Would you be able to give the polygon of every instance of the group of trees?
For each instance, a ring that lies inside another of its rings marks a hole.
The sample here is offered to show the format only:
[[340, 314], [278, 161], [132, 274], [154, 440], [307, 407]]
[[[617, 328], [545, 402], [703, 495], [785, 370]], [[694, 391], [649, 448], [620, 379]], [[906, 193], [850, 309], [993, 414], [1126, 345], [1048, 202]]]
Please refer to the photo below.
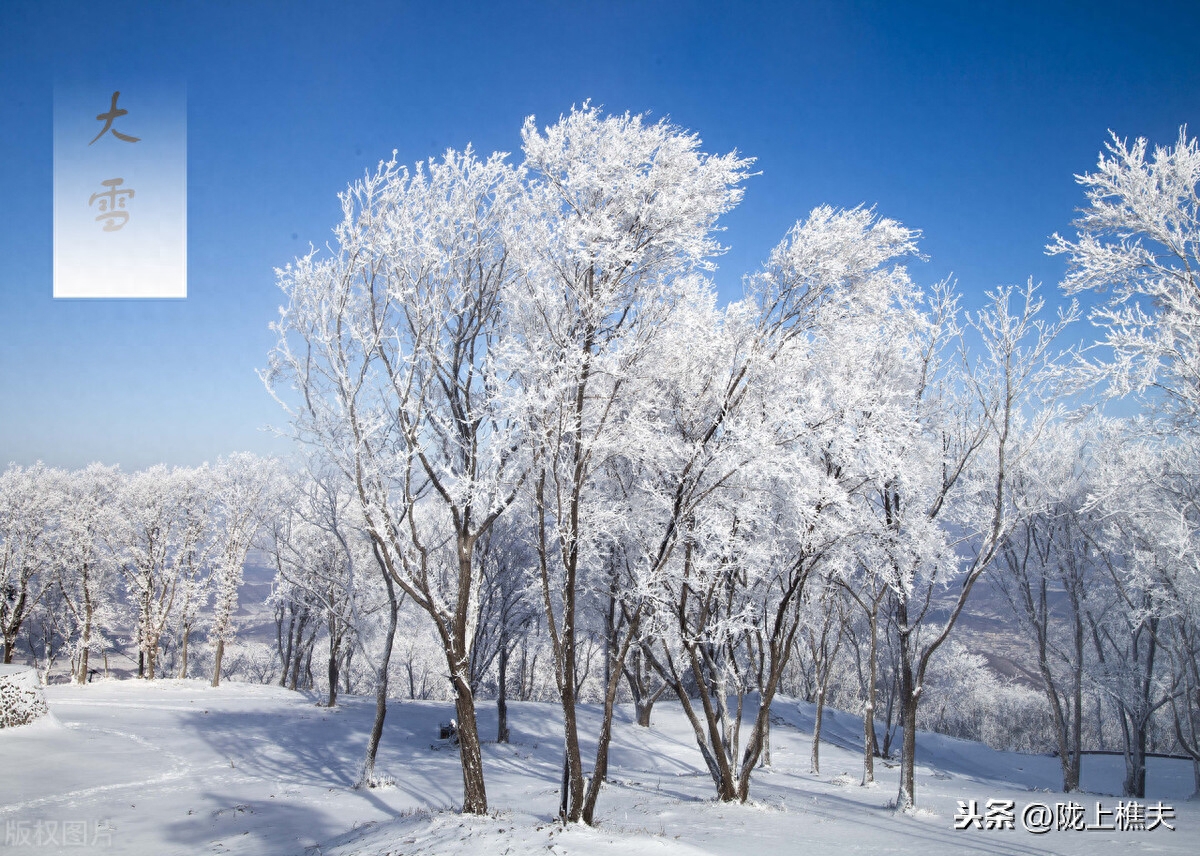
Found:
[[[1051, 498], [1038, 493], [1039, 465], [1069, 425], [1056, 399], [1087, 374], [1113, 378], [1113, 392], [1147, 384], [1149, 362], [1171, 382], [1194, 390], [1194, 365], [1175, 372], [1180, 342], [1162, 343], [1147, 308], [1125, 312], [1133, 272], [1114, 308], [1096, 310], [1120, 359], [1106, 362], [1056, 351], [1055, 339], [1078, 316], [1074, 304], [1048, 319], [1036, 287], [996, 289], [977, 312], [963, 312], [947, 282], [921, 290], [902, 263], [916, 253], [917, 233], [868, 210], [818, 208], [792, 229], [734, 303], [718, 307], [712, 282], [719, 217], [738, 202], [752, 163], [736, 154], [704, 155], [696, 135], [637, 116], [607, 116], [585, 105], [544, 129], [526, 121], [521, 164], [464, 151], [409, 169], [391, 160], [347, 190], [332, 252], [311, 252], [278, 273], [285, 300], [265, 382], [290, 413], [296, 436], [349, 484], [384, 576], [427, 615], [440, 641], [460, 726], [465, 812], [487, 809], [475, 713], [474, 664], [507, 647], [508, 622], [480, 633], [480, 604], [497, 602], [497, 544], [518, 577], [499, 598], [546, 633], [564, 719], [563, 818], [591, 822], [606, 767], [613, 706], [625, 681], [641, 711], [667, 687], [683, 706], [720, 799], [746, 799], [753, 770], [769, 747], [770, 706], [800, 642], [807, 640], [823, 698], [845, 627], [858, 626], [866, 677], [864, 755], [870, 781], [878, 666], [887, 647], [901, 737], [900, 808], [913, 805], [915, 736], [924, 683], [977, 582], [988, 569], [1010, 569], [1014, 602], [1021, 608], [1022, 541], [1041, 543], [1041, 518], [1063, 526]], [[1097, 196], [1077, 242], [1058, 239], [1052, 248], [1072, 259], [1071, 290], [1096, 287], [1118, 273], [1106, 227], [1142, 272], [1144, 246], [1117, 227]], [[582, 756], [577, 707], [592, 664], [580, 648], [598, 637], [601, 647], [603, 716], [589, 775]], [[1122, 583], [1128, 533], [1098, 536], [1094, 548], [1130, 610], [1156, 615], [1153, 598]], [[1130, 657], [1096, 619], [1092, 646], [1114, 675]], [[1146, 646], [1151, 669], [1162, 631], [1148, 625], [1123, 644]], [[1074, 504], [1085, 515], [1101, 501], [1093, 484]], [[1122, 713], [1130, 728], [1149, 715], [1144, 704]], [[1189, 520], [1182, 521], [1178, 548], [1191, 550]], [[1194, 236], [1167, 247], [1195, 255]], [[1180, 691], [1168, 694], [1188, 714], [1194, 706]], [[1179, 238], [1174, 220], [1160, 240]], [[1168, 282], [1151, 301], [1175, 294]]]
[[[695, 134], [639, 116], [607, 116], [585, 104], [545, 129], [526, 121], [521, 163], [464, 150], [410, 169], [390, 160], [346, 190], [332, 249], [312, 252], [277, 272], [284, 299], [265, 379], [305, 449], [302, 469], [224, 462], [212, 471], [10, 469], [0, 477], [5, 653], [38, 607], [83, 661], [113, 622], [89, 586], [122, 591], [150, 676], [161, 641], [206, 628], [219, 669], [247, 548], [257, 539], [275, 566], [276, 653], [262, 680], [323, 686], [329, 705], [366, 675], [378, 707], [361, 783], [370, 785], [390, 686], [455, 702], [466, 812], [488, 809], [476, 699], [497, 698], [500, 742], [508, 739], [507, 698], [555, 698], [564, 716], [561, 817], [592, 823], [606, 771], [615, 704], [631, 700], [641, 726], [667, 695], [682, 706], [719, 800], [747, 800], [755, 767], [770, 763], [771, 707], [779, 693], [816, 701], [816, 735], [827, 702], [863, 713], [863, 784], [874, 782], [874, 758], [899, 753], [898, 809], [914, 806], [917, 725], [1060, 754], [1065, 790], [1078, 790], [1082, 750], [1120, 745], [1127, 757], [1127, 793], [1144, 795], [1146, 751], [1154, 747], [1189, 753], [1200, 769], [1200, 552], [1200, 286], [1200, 152], [1188, 138], [1152, 154], [1114, 139], [1096, 174], [1081, 177], [1089, 196], [1074, 240], [1055, 236], [1049, 249], [1068, 258], [1067, 292], [1113, 289], [1089, 314], [1103, 334], [1096, 347], [1064, 350], [1059, 341], [1081, 314], [1074, 303], [1052, 314], [1035, 285], [995, 289], [971, 312], [949, 282], [918, 287], [904, 263], [918, 254], [919, 233], [866, 209], [817, 208], [793, 226], [735, 301], [720, 307], [712, 281], [720, 217], [738, 203], [753, 163], [737, 154], [705, 155]], [[1028, 640], [1027, 681], [1006, 684], [955, 640], [955, 628], [982, 583], [1011, 605], [1009, 621]], [[1136, 396], [1139, 417], [1106, 420], [1097, 411], [1106, 396]], [[580, 703], [601, 705], [599, 732], [581, 735]], [[326, 668], [311, 676], [317, 641], [325, 647]]]
[[1062, 286], [1067, 293], [1102, 293], [1089, 314], [1100, 340], [1062, 368], [1078, 390], [1101, 386], [1101, 396], [1131, 398], [1142, 406], [1138, 415], [1119, 422], [1090, 417], [1060, 431], [1021, 474], [1023, 517], [1005, 550], [1000, 576], [1037, 654], [1038, 672], [1051, 710], [1066, 790], [1078, 788], [1085, 685], [1091, 684], [1099, 730], [1103, 730], [1105, 708], [1116, 722], [1126, 760], [1125, 793], [1144, 797], [1146, 744], [1165, 717], [1176, 749], [1192, 757], [1200, 793], [1200, 756], [1196, 739], [1200, 713], [1196, 654], [1200, 568], [1200, 205], [1200, 145], [1182, 129], [1175, 145], [1150, 150], [1144, 138], [1131, 144], [1114, 135], [1094, 172], [1077, 177], [1088, 198], [1073, 240], [1055, 234], [1047, 252], [1067, 257], [1068, 271]]
[[11, 466], [0, 474], [0, 620], [4, 635], [4, 662], [12, 663], [20, 638], [46, 673], [65, 657], [74, 680], [83, 684], [95, 668], [92, 655], [104, 655], [131, 642], [138, 655], [138, 675], [154, 679], [165, 649], [172, 653], [180, 678], [189, 675], [189, 647], [193, 633], [203, 628], [213, 650], [212, 682], [219, 684], [224, 645], [235, 637], [234, 617], [245, 559], [271, 505], [274, 464], [247, 454], [234, 454], [213, 466], [168, 468], [161, 465], [130, 474], [97, 463], [74, 472], [37, 465]]

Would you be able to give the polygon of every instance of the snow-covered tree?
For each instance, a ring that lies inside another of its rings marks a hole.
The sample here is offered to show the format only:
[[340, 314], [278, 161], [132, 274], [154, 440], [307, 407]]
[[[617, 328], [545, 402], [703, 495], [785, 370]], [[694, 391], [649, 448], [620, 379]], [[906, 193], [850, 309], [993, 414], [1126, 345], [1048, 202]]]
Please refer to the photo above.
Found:
[[1097, 553], [1102, 514], [1088, 504], [1094, 476], [1090, 461], [1091, 447], [1097, 440], [1096, 425], [1061, 423], [1049, 427], [1041, 441], [1014, 470], [1012, 485], [1013, 501], [1023, 509], [1021, 519], [1005, 539], [997, 564], [996, 584], [1012, 605], [1022, 637], [1029, 641], [1050, 714], [1053, 739], [1062, 766], [1064, 792], [1079, 791], [1080, 781], [1087, 655], [1090, 648], [1087, 617], [1101, 599], [1103, 563]]
[[1067, 256], [1069, 271], [1061, 286], [1069, 295], [1086, 291], [1107, 292], [1109, 297], [1090, 311], [1091, 322], [1103, 331], [1103, 339], [1093, 349], [1095, 357], [1082, 365], [1092, 378], [1108, 380], [1110, 395], [1155, 391], [1149, 401], [1171, 425], [1192, 432], [1200, 430], [1200, 203], [1196, 192], [1200, 181], [1200, 143], [1181, 127], [1177, 144], [1148, 151], [1147, 139], [1139, 138], [1131, 144], [1113, 134], [1094, 171], [1075, 177], [1086, 190], [1088, 205], [1075, 223], [1078, 233], [1074, 241], [1056, 234], [1046, 251]]
[[894, 625], [898, 644], [899, 690], [903, 739], [897, 809], [905, 812], [915, 806], [915, 739], [923, 680], [931, 657], [946, 642], [976, 583], [996, 557], [1006, 537], [1019, 520], [1021, 511], [1012, 501], [1012, 471], [1038, 442], [1053, 413], [1047, 406], [1057, 354], [1052, 349], [1055, 338], [1074, 317], [1071, 309], [1050, 322], [1042, 317], [1043, 302], [1032, 284], [1023, 289], [1005, 288], [989, 293], [990, 304], [969, 319], [982, 342], [982, 356], [973, 362], [963, 350], [963, 358], [947, 366], [953, 373], [937, 370], [937, 349], [928, 349], [915, 395], [910, 402], [910, 447], [903, 467], [880, 495], [881, 533], [888, 535], [889, 621]]
[[87, 683], [91, 652], [107, 647], [109, 635], [117, 629], [118, 610], [118, 578], [112, 533], [116, 527], [117, 504], [122, 478], [116, 466], [92, 465], [65, 475], [64, 490], [59, 494], [53, 554], [56, 581], [71, 628], [70, 639], [74, 679], [79, 683]]
[[363, 542], [361, 526], [355, 526], [357, 502], [348, 485], [334, 472], [320, 473], [298, 472], [279, 485], [287, 494], [287, 501], [272, 512], [270, 550], [275, 560], [277, 597], [304, 604], [315, 612], [309, 630], [310, 634], [319, 628], [325, 633], [328, 646], [326, 662], [327, 707], [336, 704], [341, 669], [358, 640], [361, 621], [375, 612], [371, 596], [364, 597], [363, 587], [370, 574], [377, 573], [369, 549]]
[[[1177, 684], [1171, 701], [1178, 718], [1177, 738], [1183, 748], [1197, 749], [1194, 738], [1188, 739], [1200, 714], [1200, 693], [1196, 693], [1196, 645], [1191, 641], [1199, 614], [1194, 597], [1200, 541], [1200, 479], [1196, 478], [1200, 429], [1200, 201], [1200, 143], [1181, 128], [1175, 145], [1150, 147], [1143, 137], [1131, 143], [1114, 135], [1099, 158], [1096, 171], [1076, 177], [1085, 190], [1088, 204], [1074, 224], [1078, 232], [1074, 241], [1056, 235], [1046, 251], [1066, 256], [1069, 270], [1061, 286], [1069, 293], [1093, 291], [1109, 295], [1089, 315], [1104, 337], [1076, 367], [1085, 380], [1106, 382], [1109, 397], [1136, 393], [1150, 416], [1138, 425], [1143, 437], [1131, 442], [1141, 450], [1130, 455], [1157, 458], [1153, 479], [1136, 492], [1142, 509], [1137, 516], [1170, 548], [1147, 563], [1139, 560], [1121, 566], [1140, 569], [1139, 579], [1158, 578], [1143, 594], [1152, 597], [1166, 585], [1172, 593], [1156, 607], [1154, 619], [1170, 619], [1159, 625], [1154, 644], [1168, 642]], [[1149, 433], [1157, 436], [1157, 448], [1149, 449], [1144, 440]], [[1192, 753], [1197, 763], [1197, 787], [1200, 791], [1200, 753]], [[1126, 507], [1131, 495], [1117, 496]], [[1130, 773], [1134, 785], [1140, 774]]]
[[[749, 298], [705, 319], [697, 306], [679, 315], [688, 320], [669, 355], [658, 362], [672, 367], [658, 384], [657, 441], [643, 440], [647, 448], [665, 447], [655, 460], [664, 533], [674, 532], [680, 545], [656, 580], [656, 665], [681, 700], [721, 799], [747, 799], [751, 771], [765, 750], [772, 702], [787, 669], [802, 622], [799, 606], [813, 572], [842, 562], [848, 534], [848, 494], [862, 478], [852, 461], [887, 416], [867, 378], [880, 371], [880, 327], [903, 315], [912, 284], [895, 260], [914, 250], [913, 233], [864, 209], [838, 212], [819, 207], [776, 248], [763, 272], [751, 280]], [[741, 728], [746, 698], [756, 703], [745, 731]]]
[[[512, 287], [513, 339], [510, 359], [521, 394], [516, 403], [526, 423], [536, 462], [529, 489], [544, 604], [565, 725], [564, 782], [560, 811], [565, 819], [590, 823], [605, 770], [611, 715], [620, 669], [611, 670], [592, 781], [586, 787], [576, 718], [580, 606], [588, 572], [598, 568], [617, 522], [600, 487], [608, 462], [638, 442], [629, 434], [646, 401], [647, 353], [681, 299], [691, 295], [690, 274], [708, 267], [720, 248], [713, 235], [718, 217], [738, 202], [749, 162], [731, 154], [715, 157], [701, 153], [698, 138], [663, 121], [651, 125], [641, 116], [605, 116], [586, 104], [540, 132], [531, 117], [523, 128], [524, 165], [530, 180], [518, 277]], [[636, 614], [626, 628], [625, 651], [638, 631]], [[668, 551], [651, 552], [651, 565]]]
[[1117, 714], [1126, 763], [1125, 796], [1145, 797], [1146, 755], [1156, 713], [1176, 699], [1180, 688], [1173, 665], [1183, 666], [1186, 649], [1172, 651], [1171, 643], [1177, 641], [1171, 630], [1195, 621], [1195, 587], [1200, 580], [1194, 554], [1195, 531], [1186, 519], [1178, 517], [1163, 486], [1171, 479], [1171, 455], [1136, 423], [1111, 425], [1095, 442], [1095, 470], [1088, 504], [1097, 511], [1102, 524], [1091, 535], [1108, 578], [1104, 594], [1087, 612], [1088, 630], [1096, 653], [1095, 680]]
[[982, 742], [996, 749], [1043, 754], [1048, 752], [1054, 744], [1045, 695], [1022, 683], [1003, 678], [990, 666], [987, 657], [952, 638], [932, 658], [922, 691], [924, 704], [923, 718], [926, 729], [961, 738]]
[[394, 582], [434, 622], [455, 691], [464, 784], [463, 811], [482, 814], [488, 807], [468, 669], [481, 581], [474, 546], [513, 500], [524, 471], [514, 424], [495, 404], [512, 382], [494, 353], [503, 334], [501, 296], [511, 277], [512, 208], [522, 192], [518, 175], [499, 153], [481, 161], [468, 148], [409, 171], [392, 160], [342, 194], [343, 214], [334, 255], [321, 260], [314, 251], [278, 273], [288, 303], [274, 327], [280, 336], [264, 380], [291, 412], [297, 437], [317, 447], [354, 487], [365, 524], [381, 566]]
[[205, 571], [210, 545], [211, 501], [208, 493], [209, 467], [169, 469], [160, 464], [130, 475], [123, 483], [118, 501], [119, 524], [114, 533], [128, 597], [135, 614], [136, 638], [139, 654], [139, 675], [154, 679], [161, 638], [179, 618], [177, 603], [183, 589]]
[[769, 296], [781, 303], [780, 319], [789, 319], [786, 328], [807, 341], [806, 387], [820, 389], [808, 432], [812, 450], [838, 485], [844, 555], [830, 578], [838, 581], [866, 618], [864, 726], [864, 785], [874, 780], [873, 758], [877, 748], [874, 727], [880, 623], [893, 580], [889, 570], [901, 545], [889, 523], [890, 513], [912, 467], [923, 467], [916, 407], [948, 341], [954, 339], [956, 300], [944, 282], [923, 295], [900, 262], [916, 253], [917, 233], [862, 208], [837, 212], [822, 206], [796, 227], [775, 251], [763, 275]]
[[1162, 448], [1162, 463], [1157, 472], [1157, 486], [1160, 492], [1160, 504], [1165, 506], [1160, 537], [1167, 543], [1171, 558], [1162, 581], [1172, 597], [1168, 630], [1164, 636], [1171, 663], [1172, 679], [1175, 690], [1171, 702], [1175, 734], [1179, 747], [1193, 758], [1196, 791], [1200, 794], [1200, 480], [1194, 476], [1200, 471], [1200, 436], [1188, 434]]
[[53, 533], [56, 485], [61, 481], [55, 472], [40, 464], [30, 467], [10, 466], [0, 474], [0, 630], [3, 634], [5, 664], [12, 663], [17, 639], [25, 622], [44, 591], [53, 582], [49, 571], [51, 559], [50, 543]]
[[510, 663], [513, 653], [540, 614], [535, 583], [536, 558], [530, 547], [530, 533], [515, 523], [517, 518], [509, 517], [497, 522], [478, 543], [477, 549], [483, 583], [480, 594], [480, 616], [476, 626], [471, 663], [472, 685], [476, 693], [487, 676], [493, 673], [498, 716], [497, 743], [507, 743], [509, 739], [507, 709]]
[[225, 645], [236, 637], [234, 618], [238, 605], [238, 592], [243, 580], [243, 570], [247, 556], [272, 506], [272, 493], [280, 480], [277, 462], [247, 453], [236, 453], [220, 460], [211, 473], [210, 488], [213, 505], [212, 564], [212, 580], [214, 604], [209, 636], [214, 643], [213, 687], [219, 686]]
[[845, 609], [844, 590], [828, 580], [822, 580], [822, 585], [809, 589], [805, 607], [811, 611], [804, 621], [806, 631], [803, 641], [813, 668], [816, 693], [816, 706], [810, 760], [810, 773], [820, 774], [820, 760], [819, 749], [822, 724], [831, 678], [843, 638], [842, 628], [845, 623]]

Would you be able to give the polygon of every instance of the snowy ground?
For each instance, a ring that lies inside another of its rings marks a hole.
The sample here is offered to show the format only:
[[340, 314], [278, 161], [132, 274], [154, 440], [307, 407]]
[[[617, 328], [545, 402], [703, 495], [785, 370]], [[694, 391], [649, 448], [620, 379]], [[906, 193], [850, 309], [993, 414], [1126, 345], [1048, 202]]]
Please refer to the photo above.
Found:
[[[877, 788], [860, 788], [859, 719], [836, 712], [826, 717], [820, 777], [808, 774], [812, 708], [779, 700], [772, 734], [773, 768], [755, 773], [750, 806], [716, 805], [689, 728], [676, 705], [659, 703], [651, 731], [631, 725], [629, 709], [619, 711], [611, 764], [611, 784], [602, 792], [597, 829], [554, 824], [561, 757], [560, 718], [553, 704], [511, 704], [512, 745], [484, 745], [491, 817], [466, 819], [449, 810], [461, 797], [461, 777], [453, 752], [430, 750], [438, 721], [453, 715], [449, 705], [423, 702], [394, 703], [389, 712], [379, 769], [397, 780], [394, 787], [366, 792], [353, 790], [373, 707], [369, 699], [349, 698], [333, 711], [315, 706], [312, 698], [272, 687], [232, 684], [216, 689], [192, 681], [110, 681], [82, 687], [51, 687], [47, 693], [53, 717], [33, 725], [0, 731], [0, 813], [5, 853], [220, 854], [320, 854], [324, 856], [382, 856], [396, 854], [621, 854], [628, 856], [715, 854], [992, 853], [996, 854], [1200, 853], [1200, 804], [1193, 800], [1190, 764], [1151, 759], [1146, 802], [1174, 807], [1173, 831], [1054, 831], [1039, 836], [1022, 829], [1021, 812], [1030, 802], [1070, 802], [1055, 790], [1059, 774], [1055, 758], [1004, 753], [930, 734], [919, 742], [918, 813], [900, 817], [886, 807], [894, 797], [898, 770], [879, 765]], [[1089, 825], [1096, 822], [1096, 803], [1111, 811], [1119, 801], [1121, 758], [1085, 758], [1083, 804]], [[988, 799], [1014, 801], [1015, 830], [953, 829], [959, 800], [975, 800], [982, 814]], [[495, 707], [487, 703], [479, 717], [485, 738], [495, 733]]]

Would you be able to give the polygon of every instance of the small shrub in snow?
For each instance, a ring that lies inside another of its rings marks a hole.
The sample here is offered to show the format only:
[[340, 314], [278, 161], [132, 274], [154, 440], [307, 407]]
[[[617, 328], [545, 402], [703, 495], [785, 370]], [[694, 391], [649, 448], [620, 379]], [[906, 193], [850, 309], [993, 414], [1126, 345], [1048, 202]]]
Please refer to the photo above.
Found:
[[47, 714], [48, 708], [36, 673], [29, 667], [0, 667], [0, 727], [13, 727], [27, 724]]

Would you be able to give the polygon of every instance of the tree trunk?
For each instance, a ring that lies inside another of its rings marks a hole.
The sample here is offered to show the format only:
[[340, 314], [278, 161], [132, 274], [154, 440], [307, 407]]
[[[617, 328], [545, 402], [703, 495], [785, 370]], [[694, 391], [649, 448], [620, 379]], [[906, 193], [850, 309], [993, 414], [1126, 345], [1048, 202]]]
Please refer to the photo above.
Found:
[[661, 684], [657, 690], [650, 690], [650, 667], [643, 653], [642, 647], [639, 643], [630, 653], [632, 661], [631, 665], [623, 669], [635, 706], [636, 722], [639, 727], [649, 728], [651, 724], [652, 711], [656, 702], [669, 687], [666, 683]]
[[1131, 710], [1125, 704], [1121, 705], [1121, 712], [1127, 724], [1124, 730], [1126, 746], [1126, 760], [1127, 768], [1123, 791], [1124, 795], [1144, 799], [1145, 793], [1147, 734], [1150, 720], [1156, 707], [1152, 702], [1154, 669], [1157, 650], [1157, 638], [1158, 620], [1151, 615], [1143, 626], [1139, 627], [1134, 637], [1134, 658], [1136, 663], [1138, 638], [1145, 629], [1147, 635], [1146, 662], [1141, 675], [1136, 708]]
[[625, 639], [608, 663], [606, 690], [603, 717], [597, 743], [595, 762], [584, 800], [581, 816], [584, 823], [590, 826], [594, 825], [595, 809], [601, 786], [607, 779], [607, 764], [615, 702], [620, 681], [632, 642], [639, 632], [640, 622], [640, 613], [636, 613], [626, 629]]
[[820, 775], [819, 762], [819, 746], [825, 700], [825, 695], [824, 688], [818, 692], [810, 757], [810, 773], [816, 775]]
[[90, 621], [85, 623], [83, 633], [82, 644], [79, 667], [76, 677], [76, 683], [80, 684], [84, 684], [88, 682], [89, 657], [90, 647]]
[[213, 674], [211, 686], [215, 687], [219, 687], [224, 651], [224, 639], [218, 638], [214, 656], [214, 661]]
[[90, 643], [94, 609], [88, 587], [89, 580], [86, 565], [84, 571], [84, 619], [81, 637], [82, 648], [80, 658], [79, 671], [76, 677], [76, 682], [80, 684], [87, 683], [88, 677]]
[[181, 663], [179, 675], [180, 679], [187, 679], [188, 654], [188, 649], [190, 633], [190, 628], [185, 626], [182, 637], [181, 652]]
[[376, 690], [376, 706], [375, 715], [364, 759], [363, 769], [357, 787], [371, 787], [375, 785], [374, 772], [376, 758], [383, 731], [387, 710], [389, 666], [393, 648], [393, 642], [398, 622], [399, 603], [396, 594], [394, 584], [389, 574], [384, 570], [384, 578], [389, 598], [389, 625], [381, 657], [381, 665], [377, 671]]
[[1138, 717], [1138, 721], [1131, 721], [1127, 727], [1126, 766], [1126, 775], [1123, 782], [1123, 796], [1145, 799], [1146, 761], [1146, 746], [1147, 732], [1145, 720]]
[[[840, 649], [841, 641], [841, 633], [840, 628], [831, 652], [827, 647], [828, 634], [832, 620], [827, 618], [827, 624], [823, 630], [820, 645], [813, 647], [814, 661], [817, 672], [818, 687], [813, 739], [811, 748], [810, 771], [819, 776], [819, 741], [828, 685], [834, 662]], [[818, 662], [818, 652], [821, 657]]]
[[635, 701], [636, 721], [636, 725], [646, 728], [651, 727], [652, 716], [652, 712], [655, 701], [655, 697], [651, 696], [644, 696]]
[[498, 718], [497, 743], [508, 743], [510, 739], [507, 716], [507, 674], [509, 655], [509, 650], [506, 637], [501, 642], [498, 654], [498, 684], [497, 707]]
[[915, 808], [916, 803], [915, 782], [915, 755], [918, 697], [914, 684], [911, 668], [908, 664], [903, 664], [901, 668], [900, 695], [901, 720], [902, 728], [901, 769], [899, 788], [896, 805], [898, 811], [908, 812]]
[[899, 675], [895, 674], [889, 685], [889, 692], [885, 709], [885, 732], [883, 744], [880, 753], [881, 758], [890, 758], [892, 745], [894, 738], [895, 701], [899, 693]]
[[462, 813], [482, 815], [487, 813], [487, 801], [480, 745], [475, 714], [474, 700], [466, 676], [457, 673], [452, 677], [456, 695], [457, 730], [464, 788]]
[[293, 691], [297, 691], [303, 659], [303, 645], [297, 644], [293, 654], [293, 659], [290, 669], [291, 673], [288, 688]]
[[723, 801], [729, 801], [733, 798], [731, 790], [727, 787], [723, 787], [729, 778], [724, 776], [717, 760], [716, 752], [720, 751], [719, 742], [715, 749], [709, 745], [706, 733], [682, 682], [676, 680], [674, 687], [676, 694], [693, 729], [695, 740], [712, 778], [719, 798]]
[[874, 784], [874, 756], [878, 749], [876, 740], [874, 714], [877, 692], [877, 667], [876, 663], [878, 636], [877, 612], [868, 615], [870, 636], [868, 663], [868, 677], [867, 698], [863, 716], [864, 730], [864, 766], [862, 786]]
[[81, 684], [87, 683], [89, 663], [89, 649], [85, 646], [81, 651], [79, 668], [76, 677], [76, 683]]
[[3, 625], [4, 648], [4, 656], [3, 663], [7, 665], [12, 664], [16, 642], [24, 616], [25, 606], [28, 598], [27, 579], [21, 579], [20, 584], [20, 591], [15, 604], [10, 611], [10, 620]]
[[330, 649], [327, 670], [328, 686], [327, 707], [331, 708], [336, 705], [339, 675], [340, 652], [341, 638], [339, 634], [335, 641], [335, 636], [331, 632], [329, 645]]
[[[563, 809], [560, 813], [561, 819], [567, 822], [577, 822], [581, 819], [584, 794], [584, 785], [576, 713], [575, 683], [572, 668], [564, 678], [561, 694], [561, 704], [564, 714], [564, 791], [559, 802]], [[573, 646], [569, 662], [574, 666]]]
[[526, 678], [529, 667], [528, 658], [528, 642], [527, 637], [522, 639], [521, 646], [521, 654], [518, 677], [519, 678], [518, 689], [518, 698], [522, 701], [528, 701], [531, 694], [531, 690], [527, 691], [526, 686]]
[[902, 733], [900, 776], [896, 807], [897, 811], [908, 812], [916, 807], [915, 781], [915, 748], [919, 689], [914, 671], [913, 656], [910, 647], [912, 641], [907, 630], [908, 620], [907, 604], [902, 600], [896, 605], [897, 635], [897, 658], [896, 665]]
[[[537, 481], [535, 505], [538, 519], [537, 542], [543, 602], [547, 623], [551, 636], [557, 686], [564, 719], [564, 752], [559, 817], [563, 822], [578, 822], [583, 814], [584, 786], [576, 713], [577, 672], [576, 663], [576, 589], [578, 562], [578, 525], [579, 495], [572, 496], [568, 533], [575, 536], [562, 559], [565, 578], [562, 585], [562, 606], [561, 629], [556, 632], [557, 620], [551, 603], [549, 566], [552, 549], [547, 543], [546, 504], [544, 495], [546, 474], [544, 470]], [[576, 471], [576, 485], [580, 484], [580, 449], [575, 449]], [[577, 412], [582, 411], [583, 387], [576, 386]]]
[[1074, 636], [1075, 660], [1072, 685], [1071, 719], [1068, 742], [1069, 757], [1064, 767], [1064, 792], [1075, 792], [1080, 791], [1082, 747], [1082, 726], [1084, 634], [1083, 622], [1076, 607], [1075, 612], [1075, 632]]
[[289, 614], [286, 647], [283, 643], [282, 631], [283, 617], [281, 613], [277, 620], [277, 644], [281, 658], [281, 673], [279, 681], [279, 687], [286, 687], [292, 658], [293, 638], [293, 631], [296, 619], [295, 609], [288, 609]]
[[782, 668], [777, 672], [772, 668], [772, 675], [768, 680], [768, 685], [759, 691], [759, 707], [742, 762], [737, 782], [737, 799], [744, 803], [748, 800], [752, 769], [756, 765], [765, 745], [765, 740], [769, 732], [770, 708]]
[[[714, 764], [710, 765], [710, 771], [714, 775], [718, 800], [729, 803], [737, 799], [738, 793], [733, 764], [728, 754], [726, 741], [727, 703], [724, 682], [719, 680], [713, 687], [707, 686], [704, 679], [698, 677], [697, 681], [701, 704], [704, 709], [708, 728], [708, 738], [711, 743]], [[698, 676], [703, 674], [700, 664], [701, 659], [694, 649], [699, 646], [693, 645], [688, 647], [691, 655], [693, 674]]]
[[897, 646], [898, 650], [896, 663], [902, 735], [900, 774], [896, 810], [902, 812], [910, 812], [916, 807], [915, 777], [915, 751], [920, 682], [925, 661], [918, 661], [914, 669], [913, 640], [910, 636], [907, 605], [903, 599], [899, 599], [896, 606]]
[[1074, 661], [1072, 688], [1072, 715], [1070, 741], [1071, 762], [1064, 778], [1064, 788], [1069, 783], [1072, 791], [1080, 791], [1081, 783], [1083, 700], [1083, 683], [1085, 638], [1084, 611], [1082, 605], [1082, 584], [1077, 574], [1068, 586], [1064, 580], [1064, 587], [1069, 596], [1073, 619]]

